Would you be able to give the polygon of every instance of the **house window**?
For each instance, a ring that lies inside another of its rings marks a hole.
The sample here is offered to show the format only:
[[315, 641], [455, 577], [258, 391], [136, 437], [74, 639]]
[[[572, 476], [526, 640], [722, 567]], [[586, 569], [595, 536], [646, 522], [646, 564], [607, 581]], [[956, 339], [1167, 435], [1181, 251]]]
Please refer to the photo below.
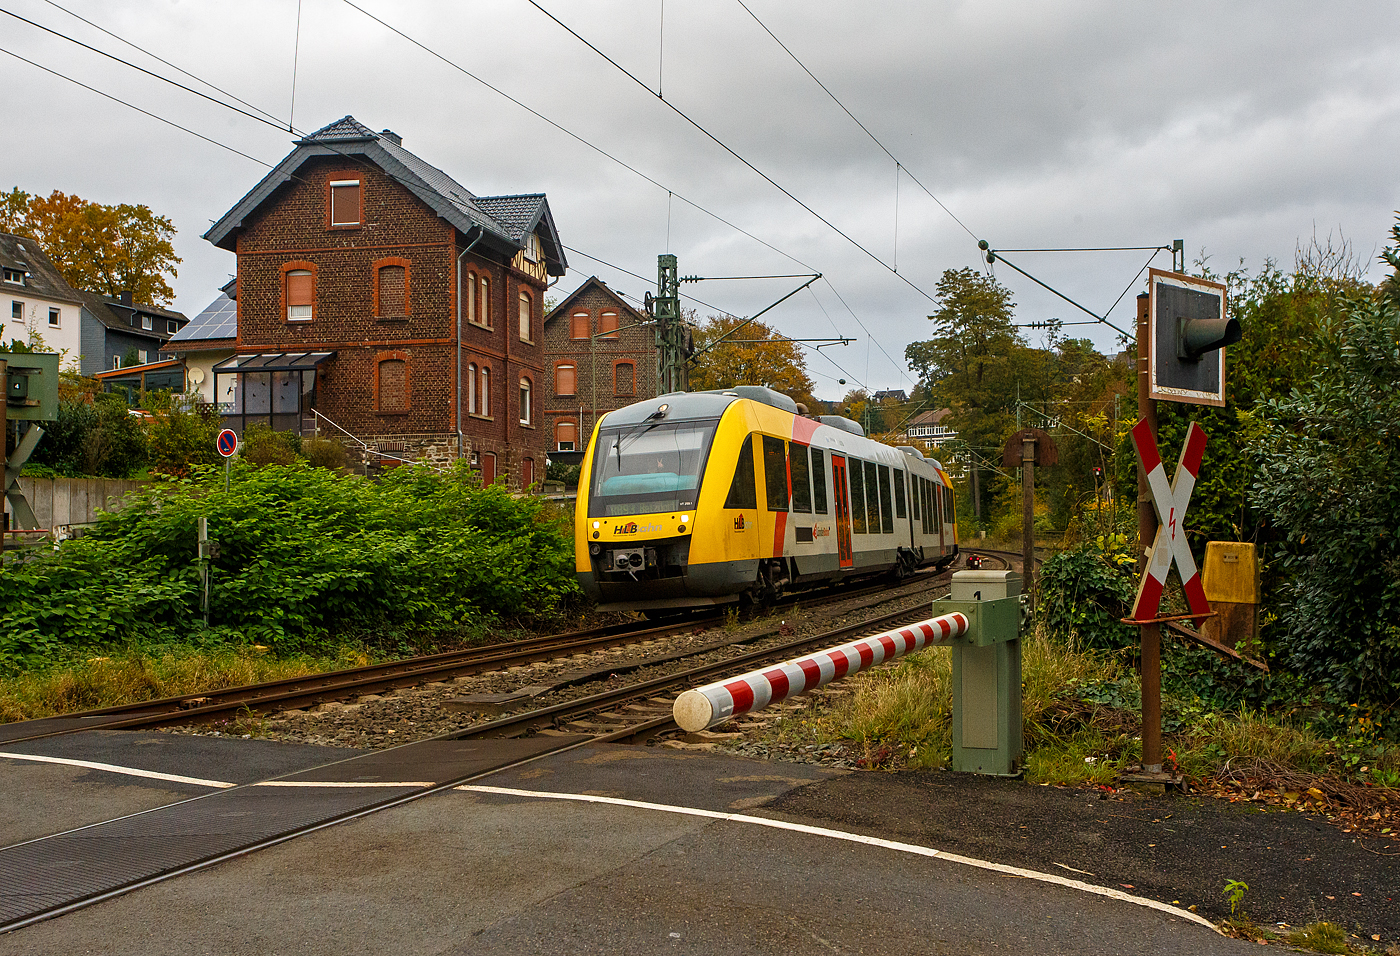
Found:
[[489, 417], [491, 405], [490, 370], [488, 366], [482, 366], [479, 373], [479, 379], [480, 393], [478, 405], [479, 413], [483, 416]]
[[519, 298], [519, 337], [525, 341], [531, 341], [531, 298], [527, 293], [521, 292]]
[[361, 184], [358, 179], [335, 180], [329, 183], [329, 226], [334, 227], [357, 226], [361, 224]]
[[468, 405], [468, 413], [473, 415], [478, 413], [478, 404], [477, 399], [478, 391], [478, 366], [474, 363], [468, 364], [467, 381]]
[[555, 435], [557, 449], [561, 451], [575, 451], [577, 446], [577, 424], [572, 421], [560, 421], [556, 424]]
[[58, 327], [60, 324], [60, 310], [56, 308], [50, 308], [48, 311], [48, 324], [52, 327]]
[[528, 378], [522, 377], [520, 381], [520, 423], [529, 426], [532, 422], [532, 384]]
[[23, 302], [12, 300], [12, 320], [22, 322], [23, 320]]
[[167, 334], [172, 335], [177, 333], [179, 329], [178, 322], [174, 320], [167, 320]]
[[574, 396], [577, 392], [577, 383], [576, 366], [572, 364], [558, 364], [555, 369], [555, 394], [561, 396]]
[[534, 475], [534, 459], [528, 457], [521, 460], [521, 492], [529, 491], [533, 486], [535, 482]]
[[23, 270], [4, 268], [3, 273], [4, 282], [24, 286], [24, 278], [25, 274]]
[[315, 273], [306, 269], [291, 269], [285, 272], [284, 285], [284, 296], [286, 304], [286, 317], [288, 321], [308, 321], [314, 318], [315, 286]]
[[527, 260], [531, 262], [538, 262], [540, 255], [540, 244], [537, 234], [531, 233], [526, 238], [524, 251], [524, 255]]
[[478, 324], [476, 295], [477, 285], [477, 278], [475, 272], [467, 272], [465, 279], [465, 288], [461, 293], [466, 305], [467, 321], [472, 324]]
[[152, 316], [143, 314], [141, 317], [141, 328], [146, 331], [150, 331], [153, 330], [153, 320]]
[[570, 339], [579, 340], [588, 339], [590, 335], [590, 314], [586, 311], [576, 311], [571, 315], [570, 330]]
[[614, 368], [614, 390], [616, 395], [623, 396], [633, 395], [635, 391], [635, 365], [631, 362], [618, 362]]
[[480, 301], [478, 315], [480, 324], [488, 328], [492, 328], [493, 324], [490, 311], [489, 278], [481, 275], [479, 282], [479, 295]]
[[397, 356], [380, 360], [377, 365], [377, 382], [378, 412], [383, 413], [402, 413], [410, 410], [409, 369], [407, 359]]
[[114, 355], [113, 360], [112, 369], [119, 369], [122, 367], [121, 362], [121, 355]]
[[401, 317], [409, 314], [408, 291], [409, 276], [406, 260], [380, 260], [375, 266], [375, 301], [376, 315], [380, 317]]
[[618, 314], [615, 312], [606, 311], [601, 313], [599, 321], [599, 336], [602, 338], [614, 339], [618, 338]]

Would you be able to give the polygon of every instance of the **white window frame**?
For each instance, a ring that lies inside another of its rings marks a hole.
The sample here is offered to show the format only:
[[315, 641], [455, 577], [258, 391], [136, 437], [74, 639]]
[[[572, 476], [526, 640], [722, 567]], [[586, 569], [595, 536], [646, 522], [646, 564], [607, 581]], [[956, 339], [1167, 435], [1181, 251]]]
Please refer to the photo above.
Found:
[[[328, 212], [328, 219], [330, 226], [337, 227], [358, 226], [363, 224], [363, 183], [359, 179], [330, 181], [329, 186], [329, 196], [330, 208]], [[335, 189], [340, 188], [352, 187], [360, 190], [357, 203], [357, 219], [353, 221], [339, 222], [335, 220]]]
[[[303, 269], [295, 269], [286, 271], [283, 281], [287, 284], [288, 294], [290, 290], [290, 281], [293, 276], [312, 275], [312, 303], [304, 305], [293, 305], [288, 303], [286, 308], [287, 312], [286, 321], [291, 322], [307, 322], [312, 321], [314, 314], [314, 306], [316, 294], [315, 281], [315, 275], [311, 270]], [[297, 311], [294, 315], [294, 310], [305, 310], [304, 313]]]
[[61, 309], [51, 307], [48, 311], [48, 323], [50, 327], [61, 327]]
[[153, 319], [151, 315], [141, 314], [141, 328], [146, 331], [153, 331]]
[[178, 322], [175, 320], [167, 320], [167, 334], [173, 335], [177, 333], [179, 329]]
[[526, 377], [522, 377], [519, 384], [520, 392], [520, 425], [532, 425], [532, 382]]
[[24, 322], [24, 303], [19, 300], [12, 300], [12, 308], [11, 317], [13, 321], [20, 322]]
[[6, 267], [3, 274], [3, 281], [6, 283], [21, 286], [25, 286], [25, 271]]
[[540, 243], [537, 234], [531, 232], [526, 238], [524, 252], [524, 256], [527, 261], [534, 262], [538, 262], [541, 251]]
[[518, 299], [519, 317], [519, 336], [522, 341], [533, 342], [532, 333], [533, 300], [529, 293], [521, 291]]

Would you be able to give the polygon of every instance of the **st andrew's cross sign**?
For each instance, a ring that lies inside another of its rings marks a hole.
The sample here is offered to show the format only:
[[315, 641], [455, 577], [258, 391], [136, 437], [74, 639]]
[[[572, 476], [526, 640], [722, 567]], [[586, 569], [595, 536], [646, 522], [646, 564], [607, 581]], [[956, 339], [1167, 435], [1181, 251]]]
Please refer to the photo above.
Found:
[[1173, 562], [1177, 565], [1192, 616], [1206, 616], [1211, 613], [1202, 582], [1186, 537], [1184, 523], [1187, 507], [1201, 466], [1207, 435], [1194, 421], [1189, 427], [1176, 471], [1169, 486], [1154, 434], [1148, 422], [1143, 419], [1131, 431], [1144, 470], [1159, 524], [1151, 553], [1140, 582], [1132, 613], [1132, 621], [1149, 622], [1157, 619], [1166, 578]]

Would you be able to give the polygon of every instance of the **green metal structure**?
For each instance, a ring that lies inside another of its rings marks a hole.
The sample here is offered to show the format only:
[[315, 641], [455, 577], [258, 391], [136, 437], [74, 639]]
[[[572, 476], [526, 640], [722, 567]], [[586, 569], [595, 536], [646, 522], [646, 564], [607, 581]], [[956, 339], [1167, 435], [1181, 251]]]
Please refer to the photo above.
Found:
[[934, 616], [958, 611], [969, 617], [969, 632], [952, 644], [953, 709], [952, 764], [954, 770], [1012, 777], [1020, 773], [1023, 756], [1021, 620], [1021, 575], [1014, 571], [961, 571], [953, 574], [950, 598], [933, 602]]
[[[58, 408], [58, 379], [60, 355], [52, 353], [6, 353], [0, 353], [0, 377], [5, 383], [5, 409], [4, 422], [7, 445], [11, 422], [35, 422], [56, 420]], [[32, 424], [17, 441], [15, 449], [5, 463], [3, 488], [17, 527], [26, 530], [36, 528], [38, 521], [18, 485], [20, 471], [45, 433], [37, 424]], [[6, 531], [10, 518], [6, 515]]]

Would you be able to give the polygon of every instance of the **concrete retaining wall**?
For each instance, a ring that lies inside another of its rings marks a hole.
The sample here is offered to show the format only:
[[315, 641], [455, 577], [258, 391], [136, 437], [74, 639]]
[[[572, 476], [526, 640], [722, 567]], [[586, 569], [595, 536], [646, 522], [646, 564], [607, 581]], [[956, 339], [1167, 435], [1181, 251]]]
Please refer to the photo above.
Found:
[[[21, 477], [18, 483], [35, 514], [40, 528], [52, 531], [61, 525], [76, 524], [95, 521], [97, 510], [111, 511], [120, 510], [127, 496], [144, 489], [151, 483], [147, 481], [104, 479], [76, 479], [62, 478], [52, 479]], [[10, 526], [15, 530], [15, 520], [7, 500], [4, 511], [11, 512]]]

